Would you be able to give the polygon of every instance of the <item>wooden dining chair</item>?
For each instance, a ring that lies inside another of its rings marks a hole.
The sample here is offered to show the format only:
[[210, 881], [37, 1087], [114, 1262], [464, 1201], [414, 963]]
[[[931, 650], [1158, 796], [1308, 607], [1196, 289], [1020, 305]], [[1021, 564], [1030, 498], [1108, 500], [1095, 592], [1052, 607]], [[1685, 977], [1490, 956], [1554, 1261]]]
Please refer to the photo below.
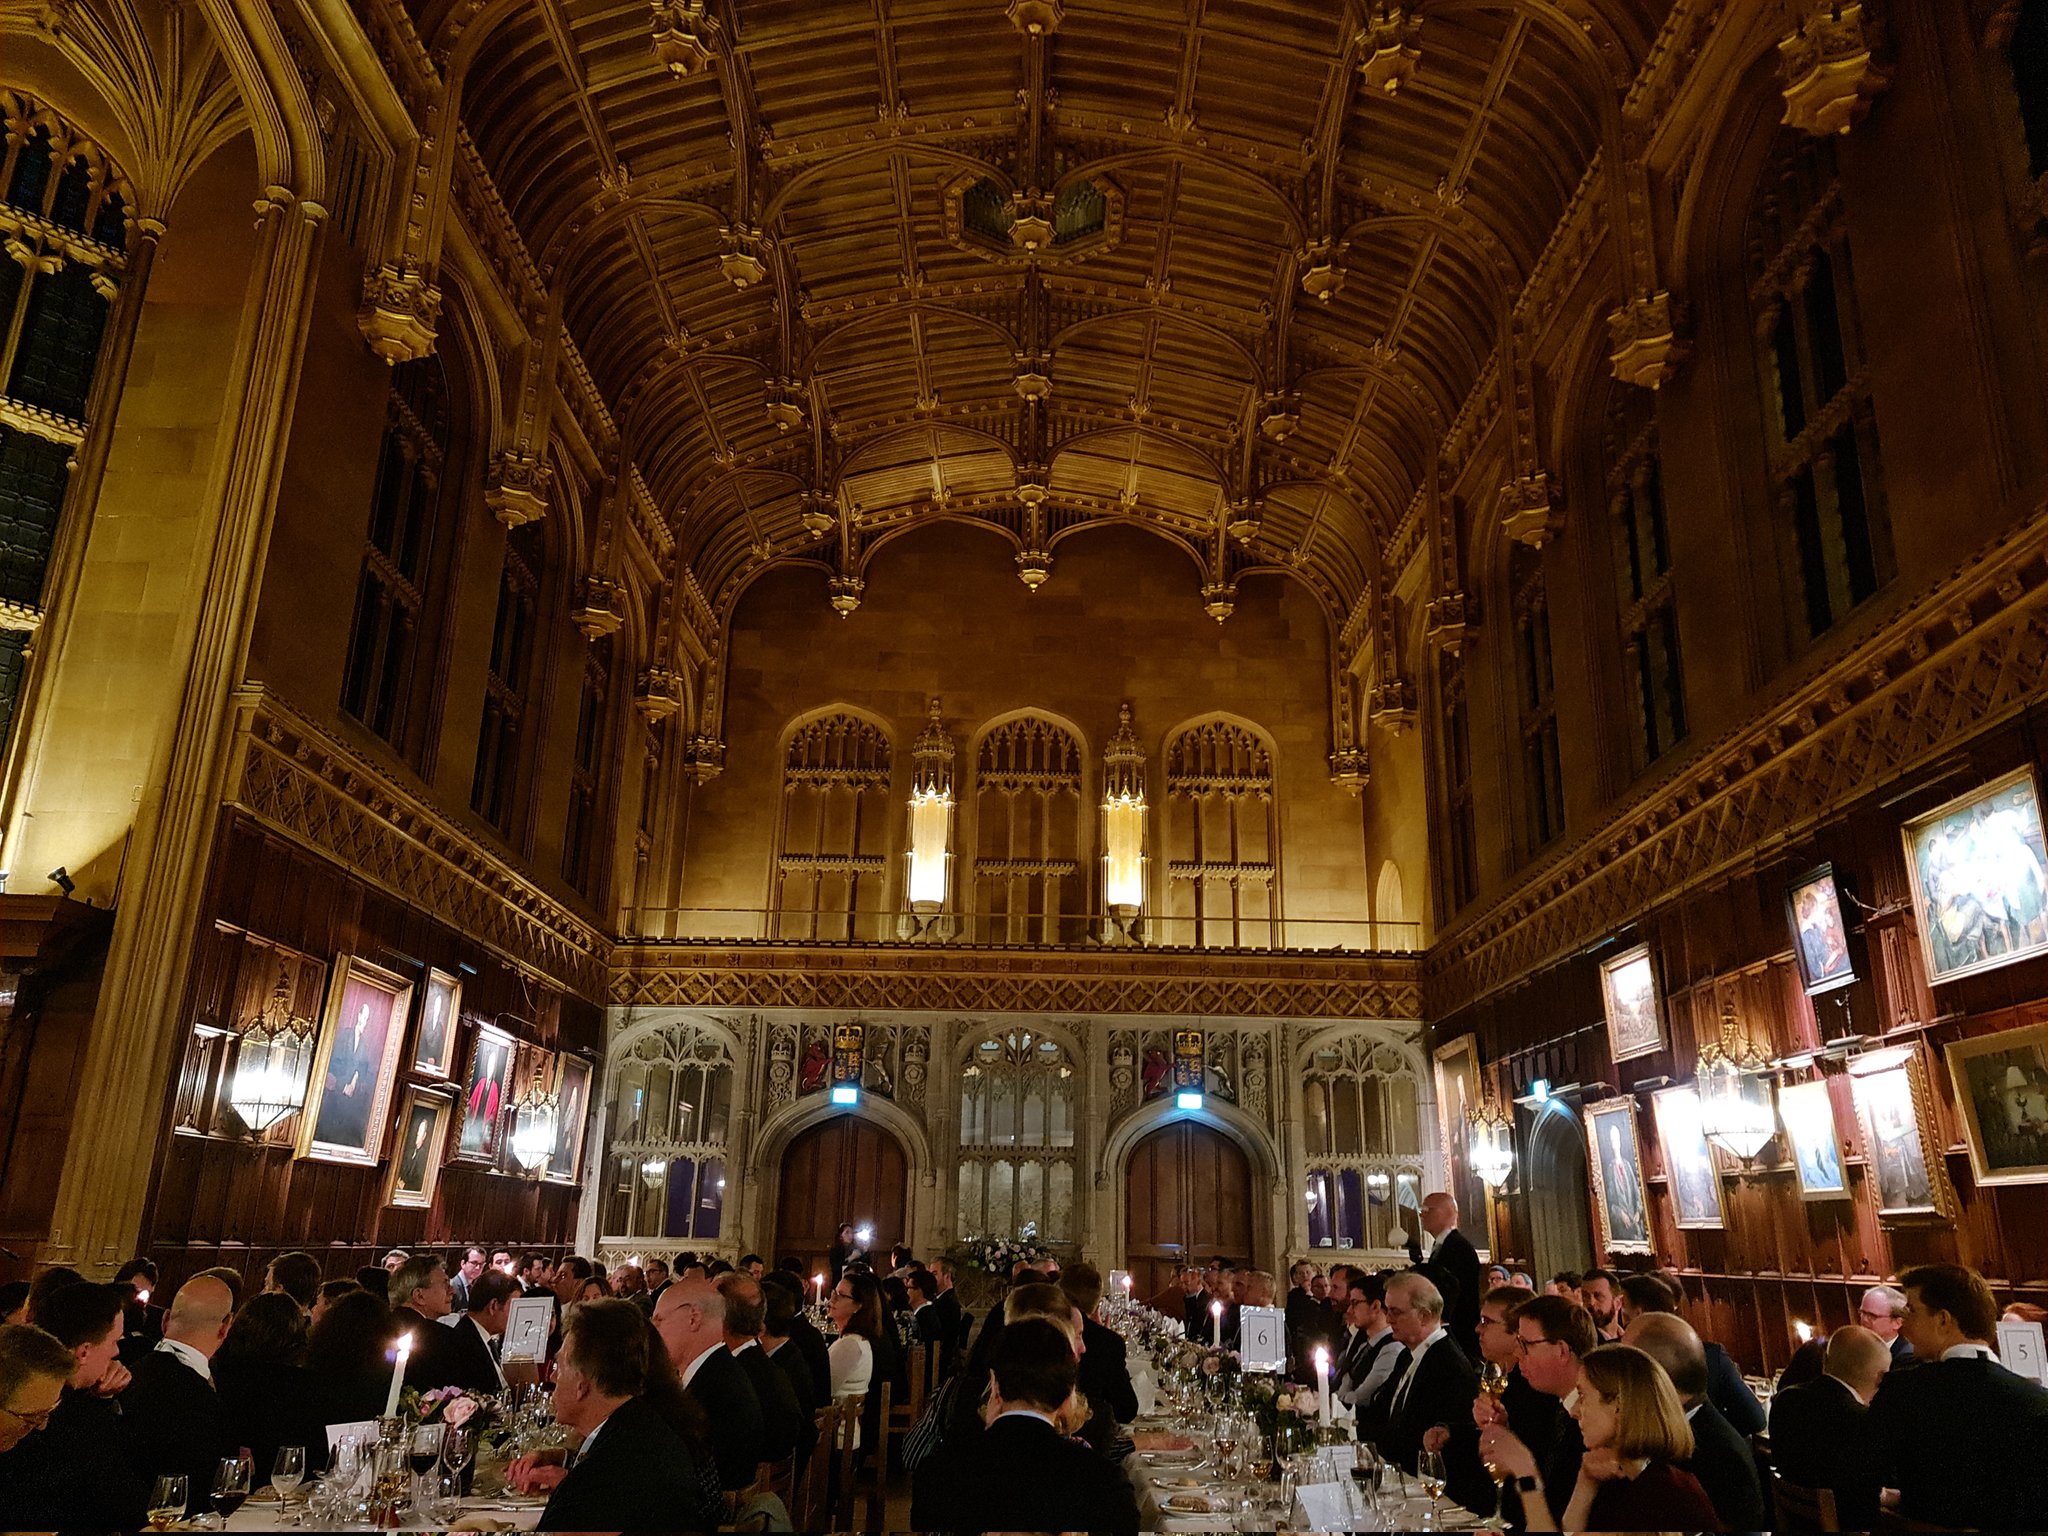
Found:
[[1770, 1482], [1776, 1514], [1776, 1529], [1780, 1532], [1819, 1533], [1836, 1533], [1841, 1531], [1835, 1496], [1832, 1489], [1802, 1487], [1773, 1474]]
[[873, 1445], [869, 1447], [865, 1481], [868, 1502], [867, 1523], [861, 1528], [870, 1536], [879, 1536], [888, 1529], [887, 1510], [891, 1443], [897, 1429], [891, 1403], [893, 1388], [889, 1382], [880, 1385], [879, 1410], [877, 1417], [878, 1432]]
[[842, 1398], [840, 1405], [842, 1416], [831, 1458], [833, 1470], [829, 1530], [853, 1531], [858, 1459], [857, 1441], [867, 1396], [862, 1394]]
[[796, 1529], [811, 1531], [824, 1529], [830, 1514], [833, 1472], [839, 1431], [844, 1422], [843, 1406], [836, 1401], [817, 1411], [814, 1417], [814, 1437], [810, 1452], [797, 1483], [795, 1500], [789, 1505]]

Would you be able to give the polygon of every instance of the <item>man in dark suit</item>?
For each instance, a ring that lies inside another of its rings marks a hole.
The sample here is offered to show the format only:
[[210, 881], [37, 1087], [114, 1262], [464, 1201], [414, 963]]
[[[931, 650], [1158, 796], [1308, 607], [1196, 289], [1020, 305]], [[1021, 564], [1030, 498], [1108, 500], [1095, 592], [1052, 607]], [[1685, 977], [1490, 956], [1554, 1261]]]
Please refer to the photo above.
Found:
[[62, 1361], [61, 1393], [53, 1403], [37, 1391], [21, 1393], [21, 1409], [47, 1404], [45, 1420], [16, 1411], [14, 1403], [0, 1400], [0, 1435], [25, 1434], [18, 1445], [1, 1438], [0, 1502], [10, 1529], [123, 1530], [139, 1528], [145, 1516], [147, 1490], [117, 1450], [121, 1437], [121, 1411], [113, 1398], [94, 1390], [113, 1366], [123, 1337], [123, 1307], [132, 1293], [130, 1286], [83, 1283], [64, 1285], [38, 1304], [35, 1328], [6, 1328], [15, 1348], [13, 1358], [0, 1363], [0, 1390], [20, 1385], [18, 1371], [46, 1377]]
[[671, 1282], [671, 1271], [666, 1261], [658, 1258], [649, 1259], [645, 1267], [646, 1289], [644, 1310], [651, 1316], [652, 1308]]
[[1341, 1328], [1333, 1330], [1330, 1311], [1311, 1294], [1308, 1288], [1316, 1267], [1306, 1261], [1297, 1261], [1289, 1271], [1290, 1286], [1283, 1304], [1289, 1363], [1295, 1374], [1292, 1380], [1312, 1377], [1314, 1351], [1318, 1344], [1330, 1349], [1334, 1358], [1333, 1338], [1341, 1336]]
[[581, 1305], [565, 1320], [563, 1343], [556, 1362], [555, 1420], [584, 1437], [566, 1468], [536, 1465], [522, 1457], [508, 1471], [509, 1480], [524, 1492], [551, 1491], [538, 1530], [640, 1532], [692, 1529], [688, 1513], [699, 1506], [696, 1471], [688, 1447], [645, 1397], [649, 1347], [643, 1315], [628, 1300], [605, 1298]]
[[122, 1419], [127, 1460], [146, 1488], [162, 1473], [186, 1474], [192, 1510], [206, 1509], [220, 1459], [236, 1454], [211, 1374], [211, 1358], [227, 1335], [234, 1297], [223, 1281], [198, 1276], [179, 1288], [166, 1315], [163, 1340], [138, 1363], [133, 1384], [123, 1394]]
[[[1764, 1409], [1743, 1380], [1741, 1372], [1721, 1344], [1702, 1339], [1707, 1365], [1707, 1398], [1738, 1433], [1746, 1437], [1764, 1432], [1767, 1424]], [[1679, 1293], [1674, 1284], [1655, 1274], [1645, 1272], [1628, 1275], [1621, 1280], [1618, 1316], [1624, 1328], [1637, 1317], [1653, 1313], [1678, 1314]]]
[[441, 1260], [428, 1254], [407, 1258], [390, 1277], [389, 1296], [392, 1311], [390, 1335], [395, 1342], [402, 1334], [410, 1337], [404, 1380], [407, 1386], [422, 1392], [456, 1384], [457, 1356], [464, 1353], [453, 1330], [440, 1322], [454, 1310], [451, 1288]]
[[1898, 1514], [1908, 1520], [1954, 1528], [2048, 1530], [2048, 1391], [2006, 1369], [1994, 1356], [1998, 1307], [1982, 1277], [1959, 1265], [1925, 1265], [1907, 1270], [1899, 1279], [1907, 1299], [1903, 1327], [1919, 1364], [1905, 1372], [1894, 1368], [1872, 1402], [1868, 1425], [1885, 1483], [1900, 1490]]
[[1705, 1349], [1689, 1323], [1672, 1313], [1649, 1313], [1635, 1319], [1624, 1332], [1623, 1341], [1646, 1352], [1663, 1367], [1684, 1404], [1696, 1443], [1693, 1457], [1681, 1466], [1698, 1480], [1727, 1532], [1765, 1531], [1771, 1528], [1749, 1440], [1734, 1429], [1707, 1397], [1708, 1382]]
[[1078, 1367], [1079, 1386], [1096, 1412], [1119, 1424], [1128, 1424], [1138, 1416], [1138, 1399], [1129, 1373], [1125, 1339], [1096, 1320], [1103, 1284], [1100, 1269], [1086, 1261], [1077, 1261], [1062, 1269], [1058, 1283], [1081, 1315], [1083, 1352]]
[[951, 1262], [943, 1258], [935, 1258], [928, 1267], [936, 1285], [932, 1303], [939, 1311], [947, 1332], [948, 1344], [942, 1363], [943, 1371], [950, 1374], [966, 1341], [967, 1327], [963, 1322], [962, 1304], [954, 1288], [955, 1276]]
[[948, 1441], [916, 1471], [909, 1525], [924, 1531], [1087, 1531], [1125, 1536], [1138, 1530], [1139, 1514], [1130, 1485], [1115, 1465], [1063, 1436], [1054, 1426], [1053, 1415], [1076, 1387], [1077, 1369], [1070, 1337], [1056, 1322], [1026, 1317], [1007, 1325], [994, 1357], [988, 1428], [981, 1435]]
[[941, 1377], [950, 1373], [958, 1318], [939, 1306], [938, 1282], [929, 1269], [919, 1265], [910, 1269], [903, 1279], [910, 1307], [912, 1338], [916, 1345], [933, 1347], [936, 1368]]
[[768, 1459], [761, 1405], [745, 1369], [732, 1357], [725, 1335], [726, 1298], [714, 1283], [700, 1276], [672, 1282], [653, 1317], [685, 1389], [709, 1417], [709, 1436], [721, 1487], [729, 1491], [748, 1488], [756, 1479], [761, 1461]]
[[1358, 1412], [1368, 1409], [1397, 1368], [1405, 1368], [1401, 1346], [1385, 1316], [1385, 1283], [1377, 1275], [1340, 1265], [1345, 1286], [1342, 1334], [1338, 1340], [1334, 1361], [1335, 1370], [1334, 1397], [1343, 1407]]
[[484, 1250], [473, 1245], [464, 1250], [462, 1259], [456, 1273], [449, 1279], [452, 1302], [451, 1310], [464, 1311], [468, 1310], [469, 1288], [484, 1272], [487, 1266], [487, 1259]]
[[810, 1421], [800, 1405], [788, 1377], [765, 1354], [759, 1342], [765, 1319], [765, 1301], [760, 1283], [743, 1270], [721, 1274], [714, 1283], [725, 1301], [724, 1331], [726, 1346], [746, 1375], [760, 1409], [763, 1435], [762, 1460], [779, 1461], [793, 1454], [805, 1440]]
[[[1465, 1351], [1476, 1352], [1478, 1323], [1482, 1291], [1481, 1268], [1475, 1248], [1458, 1228], [1459, 1209], [1453, 1195], [1440, 1191], [1425, 1196], [1418, 1216], [1423, 1236], [1410, 1236], [1408, 1249], [1412, 1263], [1430, 1277], [1447, 1302], [1444, 1323]], [[1448, 1277], [1452, 1285], [1442, 1285], [1440, 1277]]]
[[1887, 1343], [1894, 1371], [1908, 1368], [1919, 1363], [1914, 1350], [1902, 1327], [1906, 1301], [1905, 1294], [1894, 1286], [1883, 1284], [1867, 1289], [1859, 1302], [1858, 1323]]
[[1381, 1452], [1413, 1474], [1422, 1449], [1440, 1450], [1446, 1467], [1447, 1492], [1460, 1504], [1483, 1511], [1493, 1507], [1493, 1485], [1480, 1464], [1472, 1405], [1478, 1393], [1478, 1374], [1445, 1327], [1443, 1296], [1425, 1274], [1412, 1271], [1393, 1276], [1386, 1284], [1385, 1314], [1408, 1359], [1375, 1398], [1371, 1415], [1385, 1424], [1378, 1438]]
[[1209, 1305], [1211, 1297], [1203, 1271], [1190, 1266], [1182, 1269], [1178, 1277], [1185, 1334], [1188, 1339], [1207, 1342], [1210, 1325]]
[[1881, 1475], [1872, 1450], [1867, 1421], [1869, 1403], [1892, 1366], [1888, 1344], [1869, 1330], [1851, 1324], [1838, 1330], [1827, 1340], [1822, 1377], [1778, 1392], [1772, 1401], [1768, 1422], [1774, 1471], [1789, 1484], [1808, 1489], [1828, 1489], [1834, 1494], [1840, 1529], [1854, 1531], [1876, 1530]]
[[[1509, 1404], [1482, 1397], [1475, 1400], [1471, 1414], [1480, 1427], [1484, 1459], [1521, 1477], [1540, 1477], [1554, 1521], [1561, 1521], [1580, 1472], [1585, 1446], [1576, 1420], [1565, 1410], [1562, 1400], [1579, 1389], [1580, 1361], [1601, 1342], [1587, 1309], [1561, 1296], [1541, 1296], [1523, 1301], [1509, 1317], [1519, 1342], [1521, 1377], [1549, 1405], [1547, 1414], [1535, 1410], [1541, 1405], [1525, 1404], [1521, 1413], [1510, 1419]], [[1506, 1512], [1514, 1529], [1525, 1528], [1520, 1493], [1509, 1493]]]
[[512, 1299], [520, 1294], [519, 1282], [501, 1272], [492, 1269], [479, 1275], [468, 1287], [468, 1302], [464, 1317], [446, 1331], [450, 1335], [442, 1372], [448, 1379], [440, 1384], [457, 1386], [472, 1392], [488, 1394], [503, 1390], [506, 1384], [498, 1362], [498, 1341], [502, 1338]]

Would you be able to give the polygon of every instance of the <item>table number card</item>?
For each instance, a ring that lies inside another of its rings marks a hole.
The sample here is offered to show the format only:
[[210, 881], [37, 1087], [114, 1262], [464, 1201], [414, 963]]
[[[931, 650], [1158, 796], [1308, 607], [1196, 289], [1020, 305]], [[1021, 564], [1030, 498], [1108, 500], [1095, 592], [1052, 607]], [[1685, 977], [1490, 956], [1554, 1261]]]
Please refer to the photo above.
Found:
[[500, 1364], [524, 1361], [538, 1364], [544, 1361], [556, 1303], [554, 1296], [519, 1297], [511, 1302], [500, 1350]]
[[1997, 1323], [1997, 1341], [2000, 1360], [2007, 1368], [2023, 1378], [2048, 1386], [2048, 1345], [2044, 1345], [2044, 1328], [2041, 1323], [2016, 1320], [2003, 1320]]
[[1317, 1532], [1338, 1532], [1350, 1529], [1354, 1522], [1345, 1488], [1340, 1483], [1305, 1485], [1296, 1490], [1305, 1528]]
[[1285, 1317], [1282, 1309], [1248, 1306], [1242, 1306], [1239, 1313], [1239, 1353], [1242, 1369], [1248, 1372], [1283, 1372], [1286, 1365]]

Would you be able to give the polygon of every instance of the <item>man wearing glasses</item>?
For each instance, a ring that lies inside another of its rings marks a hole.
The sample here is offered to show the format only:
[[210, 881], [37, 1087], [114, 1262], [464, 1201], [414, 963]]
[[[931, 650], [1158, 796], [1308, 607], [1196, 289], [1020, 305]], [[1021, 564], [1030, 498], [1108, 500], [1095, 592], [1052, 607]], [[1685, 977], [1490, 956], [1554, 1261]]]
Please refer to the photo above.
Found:
[[[1506, 1405], [1482, 1394], [1474, 1400], [1472, 1415], [1483, 1431], [1507, 1425], [1510, 1438], [1526, 1447], [1531, 1462], [1542, 1469], [1542, 1484], [1556, 1517], [1561, 1518], [1586, 1450], [1577, 1423], [1568, 1410], [1568, 1399], [1577, 1391], [1581, 1360], [1600, 1343], [1592, 1318], [1586, 1309], [1562, 1297], [1544, 1296], [1525, 1300], [1507, 1317], [1516, 1337], [1521, 1378], [1549, 1401], [1549, 1416], [1524, 1413], [1511, 1422]], [[1487, 1436], [1490, 1459], [1498, 1460], [1503, 1436]], [[1518, 1529], [1522, 1524], [1511, 1492], [1508, 1511]]]
[[76, 1364], [72, 1351], [43, 1329], [25, 1325], [0, 1326], [0, 1454], [13, 1450], [22, 1440], [46, 1427]]
[[1908, 1300], [1903, 1292], [1890, 1285], [1869, 1287], [1859, 1303], [1858, 1322], [1887, 1343], [1892, 1359], [1892, 1371], [1908, 1368], [1918, 1363], [1912, 1345], [1902, 1332], [1903, 1317]]

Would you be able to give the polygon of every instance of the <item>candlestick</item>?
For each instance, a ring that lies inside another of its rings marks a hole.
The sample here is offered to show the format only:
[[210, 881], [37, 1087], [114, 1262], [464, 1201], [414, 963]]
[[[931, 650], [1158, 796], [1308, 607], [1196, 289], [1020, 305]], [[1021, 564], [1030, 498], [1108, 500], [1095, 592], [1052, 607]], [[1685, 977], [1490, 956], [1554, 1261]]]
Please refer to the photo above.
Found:
[[1325, 1426], [1333, 1424], [1330, 1367], [1330, 1357], [1327, 1349], [1319, 1346], [1314, 1353], [1319, 1389], [1320, 1423]]
[[814, 1275], [814, 1284], [816, 1288], [816, 1298], [819, 1305], [823, 1305], [823, 1288], [826, 1277], [822, 1271]]
[[400, 1336], [397, 1342], [394, 1367], [384, 1412], [385, 1417], [392, 1417], [397, 1414], [405, 1369], [412, 1345], [412, 1335], [407, 1333]]
[[1213, 1347], [1220, 1349], [1222, 1345], [1222, 1330], [1221, 1326], [1224, 1309], [1223, 1304], [1219, 1301], [1212, 1301], [1210, 1305], [1212, 1320], [1212, 1339]]

